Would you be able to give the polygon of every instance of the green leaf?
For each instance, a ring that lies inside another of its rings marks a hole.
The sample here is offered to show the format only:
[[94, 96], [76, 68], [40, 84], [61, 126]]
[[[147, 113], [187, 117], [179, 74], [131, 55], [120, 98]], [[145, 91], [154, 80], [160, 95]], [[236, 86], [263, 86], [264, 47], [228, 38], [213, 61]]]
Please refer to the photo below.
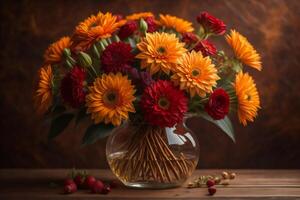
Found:
[[199, 113], [198, 112], [198, 117], [199, 116], [213, 123], [219, 127], [222, 130], [235, 142], [235, 137], [234, 130], [232, 124], [230, 120], [227, 116], [223, 119], [219, 120], [215, 120], [208, 115], [207, 113], [203, 112]]
[[94, 124], [88, 127], [84, 136], [82, 140], [82, 145], [93, 144], [97, 140], [101, 138], [103, 138], [109, 135], [114, 127], [112, 124], [106, 124], [100, 123], [102, 124]]
[[74, 116], [74, 114], [70, 113], [64, 113], [55, 118], [51, 121], [50, 129], [48, 137], [50, 139], [52, 139], [59, 135], [68, 125], [73, 118]]
[[52, 115], [55, 115], [53, 116], [58, 115], [66, 111], [66, 108], [64, 106], [57, 104], [59, 105], [54, 105], [56, 106], [52, 107]]
[[84, 108], [82, 109], [80, 109], [76, 116], [75, 123], [76, 125], [87, 116], [86, 113], [86, 109]]

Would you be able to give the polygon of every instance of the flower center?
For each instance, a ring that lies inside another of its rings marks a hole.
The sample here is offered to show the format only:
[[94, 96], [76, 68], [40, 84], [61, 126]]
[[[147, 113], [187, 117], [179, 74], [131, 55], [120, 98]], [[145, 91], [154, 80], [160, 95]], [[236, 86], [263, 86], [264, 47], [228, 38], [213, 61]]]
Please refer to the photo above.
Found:
[[106, 93], [105, 93], [103, 97], [103, 100], [104, 104], [108, 105], [109, 106], [113, 106], [117, 104], [118, 100], [118, 96], [116, 92], [114, 91], [110, 91]]
[[200, 70], [198, 69], [193, 69], [191, 74], [192, 74], [193, 77], [198, 77], [200, 74]]
[[251, 99], [251, 95], [246, 94], [245, 97], [247, 100], [248, 101], [252, 100]]
[[167, 98], [163, 97], [161, 97], [158, 102], [159, 107], [166, 110], [167, 109], [169, 108], [170, 104], [170, 103]]
[[91, 29], [98, 26], [98, 21], [94, 21], [94, 22], [90, 24], [88, 28]]
[[158, 49], [157, 47], [157, 51], [161, 54], [164, 54], [166, 51], [167, 50], [163, 47], [161, 45]]

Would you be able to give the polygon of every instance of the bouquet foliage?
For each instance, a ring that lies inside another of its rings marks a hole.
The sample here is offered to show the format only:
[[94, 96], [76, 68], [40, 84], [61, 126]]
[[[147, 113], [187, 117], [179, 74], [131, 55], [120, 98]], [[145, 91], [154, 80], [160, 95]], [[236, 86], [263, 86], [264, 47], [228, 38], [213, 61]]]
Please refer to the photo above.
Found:
[[[35, 105], [38, 112], [51, 118], [49, 138], [53, 138], [61, 133], [73, 119], [77, 124], [87, 117], [91, 119], [91, 124], [87, 129], [83, 140], [83, 144], [93, 143], [99, 138], [106, 136], [114, 127], [119, 126], [126, 120], [136, 123], [148, 124], [152, 126], [167, 127], [172, 127], [182, 121], [186, 113], [200, 116], [216, 124], [234, 140], [233, 128], [228, 117], [229, 113], [236, 113], [239, 120], [243, 125], [253, 121], [260, 106], [259, 96], [254, 80], [242, 67], [246, 66], [261, 70], [261, 59], [258, 53], [245, 37], [235, 30], [231, 30], [226, 34], [226, 26], [224, 22], [206, 12], [200, 13], [197, 17], [197, 26], [193, 27], [192, 23], [178, 17], [160, 14], [157, 18], [151, 12], [133, 14], [126, 17], [100, 12], [89, 17], [78, 24], [71, 36], [63, 37], [49, 46], [44, 54], [44, 62], [38, 73], [38, 81], [34, 98]], [[233, 56], [228, 56], [214, 45], [213, 38], [218, 36], [224, 38], [233, 51]]]

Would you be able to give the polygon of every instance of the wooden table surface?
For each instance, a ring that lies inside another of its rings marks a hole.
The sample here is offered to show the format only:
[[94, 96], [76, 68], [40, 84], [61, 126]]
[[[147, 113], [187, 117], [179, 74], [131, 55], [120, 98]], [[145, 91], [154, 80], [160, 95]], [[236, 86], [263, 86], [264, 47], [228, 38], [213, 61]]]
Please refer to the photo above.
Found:
[[[85, 190], [79, 191], [74, 194], [68, 195], [62, 194], [62, 185], [63, 180], [67, 175], [70, 170], [62, 169], [2, 169], [0, 172], [0, 200], [13, 200], [18, 199], [26, 200], [45, 199], [49, 200], [56, 199], [74, 199], [78, 200], [99, 199], [115, 200], [120, 199], [134, 200], [143, 199], [151, 200], [160, 199], [187, 199], [191, 200], [195, 199], [199, 200], [206, 199], [291, 199], [300, 199], [300, 170], [224, 170], [227, 171], [233, 171], [237, 173], [236, 179], [231, 181], [229, 186], [217, 186], [217, 193], [213, 196], [207, 196], [207, 188], [200, 188], [188, 189], [185, 184], [179, 188], [160, 190], [149, 190], [133, 189], [127, 188], [121, 185], [114, 189], [108, 195], [92, 194]], [[103, 180], [115, 180], [115, 178], [109, 170], [88, 170], [89, 173]], [[191, 178], [192, 179], [201, 175], [220, 174], [223, 170], [197, 170]]]

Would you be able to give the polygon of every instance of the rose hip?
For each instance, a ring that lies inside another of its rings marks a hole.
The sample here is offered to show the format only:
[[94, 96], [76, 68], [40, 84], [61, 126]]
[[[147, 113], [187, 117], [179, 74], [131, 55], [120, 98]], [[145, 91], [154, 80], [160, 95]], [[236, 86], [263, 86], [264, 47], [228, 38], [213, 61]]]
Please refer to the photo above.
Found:
[[214, 187], [209, 187], [208, 189], [209, 195], [214, 195], [216, 192], [216, 188]]
[[118, 185], [117, 181], [114, 180], [109, 183], [110, 188], [116, 188]]
[[75, 184], [74, 180], [69, 178], [64, 181], [64, 186], [72, 184]]
[[75, 183], [71, 183], [64, 186], [64, 192], [65, 194], [69, 194], [73, 193], [77, 191], [77, 187]]
[[108, 194], [111, 190], [111, 189], [109, 185], [108, 185], [104, 186], [104, 187], [101, 193], [102, 194]]
[[101, 193], [104, 188], [104, 185], [102, 181], [98, 180], [97, 181], [96, 180], [91, 188], [91, 192], [94, 193]]
[[211, 187], [215, 185], [215, 181], [211, 179], [209, 179], [209, 181], [208, 179], [206, 183], [207, 187]]
[[91, 189], [95, 182], [96, 182], [96, 178], [92, 176], [87, 176], [85, 180], [85, 187]]
[[76, 175], [74, 179], [74, 181], [78, 188], [83, 188], [85, 180], [83, 176], [81, 175]]

